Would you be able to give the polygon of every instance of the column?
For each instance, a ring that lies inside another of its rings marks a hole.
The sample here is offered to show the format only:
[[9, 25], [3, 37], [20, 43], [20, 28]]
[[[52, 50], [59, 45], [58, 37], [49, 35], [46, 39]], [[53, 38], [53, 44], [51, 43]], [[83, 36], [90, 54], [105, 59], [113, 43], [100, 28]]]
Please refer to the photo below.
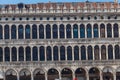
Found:
[[85, 38], [87, 38], [87, 30], [86, 26], [88, 26], [84, 24], [85, 32]]
[[107, 38], [107, 27], [105, 23], [105, 38]]
[[92, 46], [93, 58], [94, 61], [95, 59], [94, 50], [94, 46]]
[[70, 46], [72, 47], [72, 61], [76, 60], [74, 58], [74, 46]]
[[59, 80], [62, 80], [61, 73], [60, 71], [59, 74]]
[[90, 38], [94, 38], [94, 31], [93, 33], [94, 29], [94, 25], [92, 23], [91, 25], [91, 33], [92, 37]]
[[11, 53], [12, 50], [11, 49], [13, 48], [9, 47], [10, 51], [10, 63], [12, 60], [12, 51]]
[[19, 52], [18, 49], [19, 51], [18, 47], [16, 47], [17, 51], [17, 61], [19, 61]]
[[18, 41], [18, 25], [16, 25], [16, 38]]
[[[44, 33], [44, 38], [42, 39], [46, 39], [46, 27], [43, 23]], [[39, 36], [40, 36], [40, 35], [39, 34]]]
[[100, 27], [98, 23], [98, 38], [102, 37], [100, 35]]
[[103, 79], [102, 75], [103, 77], [102, 72], [103, 71], [100, 71], [100, 80], [104, 80]]
[[112, 38], [114, 38], [114, 34], [113, 27], [114, 27], [111, 23], [112, 33]]
[[64, 25], [64, 34], [65, 32], [64, 36], [65, 38], [63, 39], [67, 39], [66, 34], [66, 24], [62, 24]]
[[99, 47], [99, 59], [102, 60], [101, 55], [101, 44]]
[[69, 46], [64, 46], [65, 48], [65, 59], [67, 62], [67, 47]]
[[112, 45], [113, 49], [113, 60], [115, 60], [115, 47], [114, 46], [116, 45]]
[[106, 60], [108, 60], [108, 45], [105, 45], [106, 49]]
[[31, 73], [31, 80], [34, 80], [33, 73]]
[[50, 26], [51, 32], [50, 30], [51, 34], [51, 39], [53, 39], [53, 25], [55, 24], [51, 25]]
[[53, 49], [53, 46], [51, 46], [50, 45], [51, 49], [52, 61], [54, 61]]
[[25, 47], [23, 45], [24, 53], [24, 61], [26, 61], [26, 54]]
[[48, 77], [47, 76], [47, 72], [45, 72], [45, 80], [49, 80], [47, 79]]
[[47, 61], [46, 50], [46, 46], [44, 46], [44, 50], [45, 54], [44, 52], [45, 57], [45, 61]]
[[89, 80], [89, 74], [90, 73], [86, 72], [86, 80]]
[[17, 80], [20, 80], [20, 77], [18, 72], [17, 76]]
[[86, 55], [86, 60], [88, 60], [88, 54], [87, 47], [89, 47], [85, 45]]
[[32, 49], [33, 51], [33, 47], [30, 46], [31, 56], [31, 61], [33, 61], [33, 56], [32, 53], [33, 55]]
[[73, 71], [73, 80], [75, 79], [75, 73]]
[[113, 73], [114, 80], [116, 80], [116, 72]]
[[38, 61], [40, 61], [40, 54], [39, 47], [37, 47], [38, 55]]

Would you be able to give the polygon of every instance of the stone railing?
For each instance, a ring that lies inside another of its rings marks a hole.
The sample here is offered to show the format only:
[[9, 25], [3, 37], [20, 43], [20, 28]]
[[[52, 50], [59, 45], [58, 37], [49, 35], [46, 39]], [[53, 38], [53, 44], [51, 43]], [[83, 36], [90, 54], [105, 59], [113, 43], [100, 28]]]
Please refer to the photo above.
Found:
[[0, 14], [11, 14], [9, 13], [14, 14], [24, 14], [28, 13], [26, 14], [30, 13], [28, 14], [37, 13], [86, 13], [91, 12], [89, 13], [94, 13], [98, 12], [96, 13], [103, 12], [101, 13], [108, 12], [120, 12], [120, 10], [119, 3], [116, 3], [112, 2], [114, 3], [108, 2], [101, 3], [97, 2], [96, 3], [94, 2], [78, 2], [74, 3], [76, 2], [70, 3], [54, 3], [48, 2], [50, 3], [46, 3], [30, 4], [25, 4], [21, 3], [14, 5], [16, 4], [12, 5], [14, 4], [8, 5], [0, 5]]

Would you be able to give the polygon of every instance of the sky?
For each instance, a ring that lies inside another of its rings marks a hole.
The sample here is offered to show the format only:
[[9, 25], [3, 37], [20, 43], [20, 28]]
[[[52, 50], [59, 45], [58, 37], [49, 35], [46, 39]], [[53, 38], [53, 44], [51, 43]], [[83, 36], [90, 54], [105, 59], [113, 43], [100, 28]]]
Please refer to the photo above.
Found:
[[[0, 0], [0, 4], [15, 4], [19, 3], [30, 4], [34, 3], [32, 4], [37, 3], [43, 2], [41, 3], [54, 2], [84, 2], [88, 0]], [[114, 2], [114, 0], [89, 0], [87, 1], [94, 2]], [[120, 3], [120, 0], [118, 0], [119, 1]]]

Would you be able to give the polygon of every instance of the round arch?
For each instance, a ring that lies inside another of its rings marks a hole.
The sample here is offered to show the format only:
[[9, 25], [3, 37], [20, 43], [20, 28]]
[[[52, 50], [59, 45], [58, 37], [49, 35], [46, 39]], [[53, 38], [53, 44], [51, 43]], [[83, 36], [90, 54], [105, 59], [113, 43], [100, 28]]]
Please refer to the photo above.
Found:
[[34, 70], [33, 74], [34, 80], [45, 80], [45, 71], [42, 69], [38, 68]]
[[103, 80], [107, 80], [105, 79], [110, 80], [114, 80], [113, 77], [113, 68], [108, 66], [109, 67], [104, 67], [102, 71], [103, 75], [102, 73], [103, 77]]
[[120, 68], [119, 66], [116, 70], [116, 80], [120, 80]]
[[98, 68], [97, 67], [93, 67], [89, 69], [89, 80], [100, 80], [100, 72]]
[[86, 80], [86, 70], [83, 68], [77, 68], [75, 71], [75, 77], [79, 80]]
[[27, 69], [22, 69], [19, 73], [19, 80], [31, 80], [31, 72]]
[[48, 80], [52, 80], [59, 79], [59, 74], [58, 70], [54, 68], [50, 68], [47, 73], [48, 77], [47, 75], [48, 79]]
[[5, 80], [17, 80], [17, 72], [16, 71], [12, 69], [8, 69], [5, 73]]
[[62, 80], [68, 80], [66, 79], [71, 80], [72, 80], [73, 76], [72, 73], [73, 75], [73, 71], [69, 68], [63, 68], [61, 71], [61, 76]]

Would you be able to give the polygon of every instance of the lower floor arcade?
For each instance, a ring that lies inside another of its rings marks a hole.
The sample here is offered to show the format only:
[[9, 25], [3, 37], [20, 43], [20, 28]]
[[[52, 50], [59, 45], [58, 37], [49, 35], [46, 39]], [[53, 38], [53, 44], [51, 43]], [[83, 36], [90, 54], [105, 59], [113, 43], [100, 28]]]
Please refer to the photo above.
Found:
[[59, 68], [55, 67], [57, 68], [54, 67], [46, 69], [48, 68], [35, 68], [34, 70], [30, 68], [23, 68], [19, 70], [12, 69], [12, 68], [5, 70], [6, 71], [2, 73], [4, 74], [0, 74], [3, 75], [3, 79], [1, 78], [0, 80], [120, 80], [120, 67], [116, 67], [116, 69], [113, 67], [108, 66], [104, 67], [86, 67], [88, 66], [82, 67], [76, 67], [78, 68], [72, 67], [68, 67], [69, 66], [65, 67], [57, 67]]

